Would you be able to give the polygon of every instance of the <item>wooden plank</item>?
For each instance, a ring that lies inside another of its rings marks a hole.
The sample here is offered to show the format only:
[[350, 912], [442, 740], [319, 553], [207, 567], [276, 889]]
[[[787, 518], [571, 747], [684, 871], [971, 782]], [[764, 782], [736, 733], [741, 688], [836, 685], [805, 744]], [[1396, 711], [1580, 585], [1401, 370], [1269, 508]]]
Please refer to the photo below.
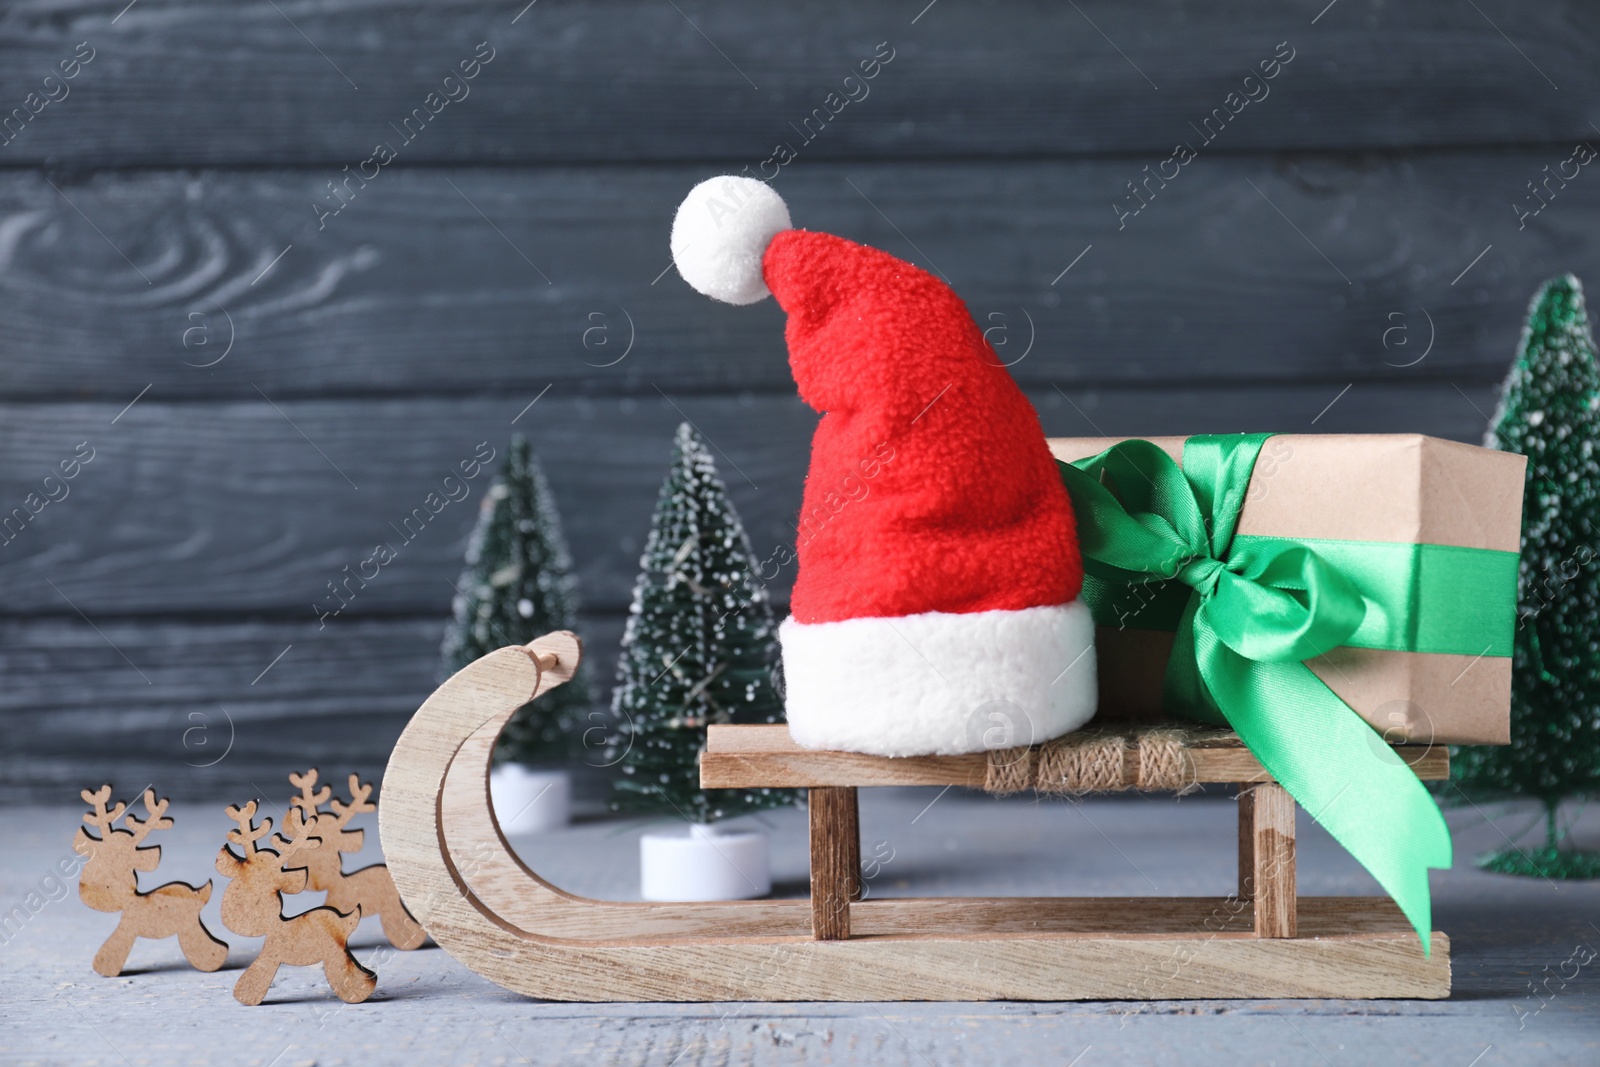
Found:
[[[309, 206], [327, 178], [319, 172], [152, 172], [52, 178], [30, 171], [0, 171], [0, 222], [5, 228], [0, 317], [7, 325], [7, 367], [0, 398], [99, 399], [120, 409], [149, 385], [144, 403], [178, 399], [489, 394], [520, 396], [637, 395], [762, 391], [791, 395], [780, 310], [771, 301], [744, 310], [714, 305], [669, 271], [667, 228], [685, 191], [721, 164], [645, 168], [412, 170], [386, 174], [319, 230]], [[1219, 156], [1198, 160], [1139, 214], [1120, 223], [1111, 203], [1139, 168], [1133, 160], [839, 166], [809, 163], [781, 183], [796, 223], [862, 241], [946, 273], [1019, 381], [1047, 392], [1085, 388], [1316, 383], [1321, 397], [1307, 412], [1282, 407], [1283, 429], [1306, 426], [1347, 384], [1355, 386], [1317, 425], [1344, 418], [1382, 390], [1430, 380], [1447, 392], [1412, 418], [1435, 430], [1458, 407], [1483, 422], [1451, 387], [1454, 381], [1486, 412], [1484, 388], [1504, 377], [1530, 293], [1552, 273], [1600, 274], [1600, 201], [1572, 189], [1520, 232], [1506, 201], [1561, 153], [1535, 148], [1301, 161], [1280, 177], [1267, 157]], [[1300, 240], [1285, 215], [1329, 258]]]
[[[701, 785], [707, 788], [951, 785], [982, 788], [986, 775], [988, 754], [891, 758], [802, 748], [792, 740], [786, 726], [713, 726], [708, 729], [707, 748], [701, 759]], [[1217, 740], [1187, 748], [1198, 782], [1271, 782], [1269, 774], [1235, 735], [1224, 732]], [[1424, 781], [1448, 779], [1448, 750], [1443, 746], [1395, 746], [1395, 750]], [[1127, 772], [1124, 779], [1131, 782], [1136, 774]]]
[[[345, 619], [321, 632], [313, 624], [237, 619], [107, 619], [90, 626], [81, 619], [0, 620], [0, 722], [5, 723], [6, 743], [0, 746], [0, 802], [71, 798], [90, 777], [132, 791], [152, 782], [179, 800], [239, 801], [240, 782], [279, 783], [287, 770], [312, 764], [371, 777], [380, 773], [404, 724], [437, 682], [438, 650], [443, 628], [443, 615], [418, 618]], [[587, 616], [581, 629], [588, 642], [592, 690], [598, 705], [607, 703], [623, 617]], [[609, 758], [597, 752], [587, 760], [596, 776]]]
[[[802, 159], [1145, 151], [1165, 153], [1236, 89], [1271, 95], [1247, 107], [1218, 139], [1235, 149], [1511, 142], [1588, 137], [1580, 101], [1596, 96], [1594, 26], [1559, 9], [1520, 11], [1512, 35], [1540, 61], [1536, 69], [1469, 5], [1397, 6], [1292, 18], [1270, 0], [1217, 0], [1199, 11], [1178, 0], [1132, 8], [1114, 3], [942, 5], [919, 16], [831, 0], [771, 8], [708, 0], [683, 10], [639, 0], [535, 7], [480, 1], [379, 8], [351, 0], [275, 8], [211, 0], [175, 5], [150, 1], [92, 18], [67, 0], [53, 0], [12, 18], [0, 54], [0, 99], [15, 107], [86, 38], [99, 51], [59, 103], [49, 104], [6, 149], [15, 163], [231, 165], [265, 159], [356, 166], [379, 140], [400, 146], [400, 165], [469, 159], [552, 161], [723, 158], [759, 165], [780, 141], [796, 146]], [[393, 128], [442, 88], [461, 96], [404, 145]], [[484, 40], [495, 51], [476, 79], [452, 90], [443, 81]], [[885, 40], [896, 53], [889, 66], [863, 87], [844, 82]], [[1263, 87], [1242, 81], [1287, 40], [1291, 63]], [[808, 139], [801, 125], [823, 106], [843, 109]], [[183, 123], [157, 121], [161, 101], [185, 100]], [[854, 93], [859, 103], [824, 105], [830, 91]]]
[[808, 790], [812, 938], [829, 942], [847, 940], [851, 935], [851, 902], [859, 888], [858, 850], [859, 835], [855, 789], [846, 787], [819, 787]]
[[[0, 721], [6, 722], [7, 744], [0, 747], [0, 802], [73, 796], [85, 775], [137, 787], [156, 781], [180, 799], [238, 800], [232, 793], [239, 780], [278, 778], [289, 763], [308, 762], [376, 775], [409, 716], [434, 684], [443, 613], [427, 618], [346, 618], [318, 632], [315, 622], [153, 619], [98, 619], [93, 628], [80, 619], [0, 620]], [[606, 705], [624, 618], [621, 614], [588, 614], [580, 625], [596, 704]], [[1406, 746], [1397, 750], [1426, 777], [1446, 777], [1447, 751]], [[743, 733], [726, 739], [717, 731], [709, 767], [714, 776], [731, 773]], [[945, 785], [958, 776], [974, 787], [982, 786], [977, 771], [941, 763], [925, 784]], [[918, 760], [904, 770], [919, 775]]]
[[[0, 614], [100, 618], [108, 615], [270, 613], [317, 623], [396, 614], [445, 616], [487, 474], [461, 484], [458, 470], [486, 441], [498, 457], [512, 432], [526, 431], [544, 461], [572, 545], [586, 605], [604, 613], [626, 608], [675, 427], [687, 416], [716, 444], [721, 471], [780, 605], [794, 577], [788, 555], [816, 416], [793, 397], [694, 397], [594, 400], [547, 395], [528, 409], [538, 390], [483, 398], [171, 405], [150, 396], [134, 404], [0, 405], [0, 516], [11, 515], [49, 472], [87, 441], [96, 456], [69, 485], [70, 496], [45, 506], [9, 543]], [[1342, 388], [1314, 385], [1282, 389], [1233, 387], [1031, 393], [1046, 432], [1054, 435], [1222, 432], [1259, 429], [1266, 411], [1280, 427], [1310, 422]], [[1316, 425], [1330, 432], [1418, 430], [1466, 440], [1479, 436], [1493, 390], [1438, 384], [1392, 385], [1336, 403]], [[380, 542], [394, 547], [395, 558], [379, 567], [371, 561]], [[446, 503], [451, 474], [461, 500]]]
[[[1443, 997], [1449, 993], [1448, 940], [1439, 936], [1427, 958], [1408, 930], [1379, 935], [1344, 932], [1317, 939], [1272, 939], [1189, 931], [1168, 937], [1143, 933], [1136, 909], [1120, 916], [1135, 932], [1095, 937], [1033, 933], [1002, 935], [947, 932], [926, 936], [891, 935], [832, 941], [730, 932], [755, 909], [769, 909], [778, 901], [660, 905], [602, 902], [559, 892], [510, 854], [489, 813], [485, 780], [492, 737], [520, 704], [542, 692], [573, 666], [571, 648], [553, 634], [547, 648], [558, 653], [559, 668], [542, 675], [522, 650], [503, 649], [476, 662], [435, 691], [408, 724], [386, 769], [379, 818], [383, 848], [405, 904], [441, 946], [480, 975], [527, 996], [573, 1000], [938, 1000], [1230, 997]], [[659, 906], [674, 909], [676, 938], [639, 937], [639, 924], [651, 922]], [[552, 936], [525, 915], [530, 907], [553, 917], [572, 916], [577, 936]], [[478, 883], [485, 870], [520, 872], [486, 896]], [[1171, 969], [1173, 947], [1182, 952], [1183, 966]]]
[[1296, 803], [1286, 790], [1275, 782], [1264, 782], [1241, 790], [1239, 794], [1239, 896], [1252, 902], [1255, 935], [1265, 938], [1292, 938], [1296, 936], [1297, 899], [1296, 893], [1295, 823]]
[[[811, 750], [751, 752], [719, 752], [709, 746], [701, 760], [701, 784], [703, 788], [781, 787], [958, 785], [981, 789], [985, 778], [986, 755], [904, 757], [895, 759], [851, 753], [817, 752]], [[789, 738], [787, 726], [780, 726], [784, 740]]]

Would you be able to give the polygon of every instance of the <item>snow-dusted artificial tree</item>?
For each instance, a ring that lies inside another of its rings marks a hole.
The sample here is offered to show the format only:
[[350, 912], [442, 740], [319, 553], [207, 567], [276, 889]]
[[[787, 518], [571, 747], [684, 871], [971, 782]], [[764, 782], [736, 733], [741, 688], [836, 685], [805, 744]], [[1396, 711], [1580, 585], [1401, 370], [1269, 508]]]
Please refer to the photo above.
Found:
[[[550, 489], [528, 441], [519, 435], [511, 439], [503, 465], [481, 503], [479, 519], [472, 534], [442, 646], [442, 673], [445, 677], [498, 648], [527, 642], [550, 631], [575, 628], [578, 606], [572, 563]], [[518, 710], [496, 744], [496, 759], [530, 766], [563, 764], [578, 752], [591, 703], [581, 666], [577, 677]]]
[[756, 578], [751, 546], [705, 445], [687, 422], [677, 430], [672, 467], [662, 487], [643, 555], [623, 640], [612, 710], [619, 728], [620, 775], [614, 782], [613, 809], [676, 815], [700, 824], [752, 811], [792, 804], [798, 797], [792, 789], [700, 790], [697, 760], [705, 745], [707, 725], [725, 723], [774, 723], [783, 721], [783, 704], [773, 676], [778, 660], [775, 619], [763, 584]]
[[1565, 848], [1557, 814], [1562, 801], [1600, 792], [1600, 579], [1600, 374], [1580, 282], [1570, 275], [1546, 281], [1533, 300], [1519, 350], [1486, 444], [1527, 456], [1517, 634], [1514, 644], [1510, 745], [1459, 748], [1455, 756], [1453, 780], [1467, 793], [1488, 796], [1520, 795], [1538, 799], [1545, 809], [1545, 844], [1533, 850], [1510, 848], [1481, 858], [1482, 866], [1505, 873], [1571, 878], [1600, 877], [1600, 854]]

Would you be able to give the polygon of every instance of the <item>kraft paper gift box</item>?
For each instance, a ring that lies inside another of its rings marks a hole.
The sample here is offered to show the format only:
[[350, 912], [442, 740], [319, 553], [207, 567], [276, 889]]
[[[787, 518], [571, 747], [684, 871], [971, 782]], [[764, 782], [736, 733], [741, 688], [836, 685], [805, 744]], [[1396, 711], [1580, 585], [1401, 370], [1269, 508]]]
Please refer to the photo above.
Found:
[[[1457, 546], [1519, 552], [1525, 457], [1414, 434], [1350, 435], [1285, 435], [1268, 438], [1253, 470], [1235, 535]], [[1342, 647], [1305, 663], [1339, 698], [1392, 742], [1495, 744], [1508, 743], [1511, 660], [1505, 648], [1496, 654], [1438, 653]], [[1103, 623], [1097, 630], [1097, 665], [1100, 689], [1099, 719], [1147, 720], [1162, 717], [1162, 685], [1174, 633]], [[1097, 455], [1121, 438], [1056, 438], [1048, 442], [1056, 459], [1068, 463]], [[1508, 588], [1483, 589], [1483, 597], [1503, 600], [1508, 619], [1515, 617], [1515, 579]], [[1185, 437], [1147, 437], [1181, 464]]]

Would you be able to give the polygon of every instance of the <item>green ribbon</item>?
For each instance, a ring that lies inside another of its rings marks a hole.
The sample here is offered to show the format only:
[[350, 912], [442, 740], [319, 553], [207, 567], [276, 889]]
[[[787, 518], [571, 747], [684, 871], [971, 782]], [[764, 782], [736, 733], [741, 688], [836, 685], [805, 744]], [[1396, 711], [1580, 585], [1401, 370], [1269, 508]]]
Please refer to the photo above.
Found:
[[1509, 655], [1514, 624], [1517, 553], [1455, 547], [1234, 535], [1254, 465], [1268, 434], [1189, 437], [1181, 465], [1149, 441], [1131, 440], [1060, 469], [1075, 509], [1086, 576], [1083, 597], [1099, 625], [1176, 631], [1162, 696], [1168, 712], [1231, 727], [1272, 776], [1374, 876], [1411, 922], [1427, 953], [1432, 922], [1427, 869], [1450, 867], [1453, 847], [1443, 818], [1421, 782], [1378, 733], [1338, 698], [1303, 662], [1342, 645], [1476, 655]]

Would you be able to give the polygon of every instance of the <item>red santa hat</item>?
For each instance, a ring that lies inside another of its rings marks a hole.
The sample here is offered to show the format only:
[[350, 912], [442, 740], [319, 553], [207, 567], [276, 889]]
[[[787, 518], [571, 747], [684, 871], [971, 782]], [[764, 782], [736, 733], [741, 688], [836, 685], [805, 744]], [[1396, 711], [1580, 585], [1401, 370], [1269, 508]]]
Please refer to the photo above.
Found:
[[956, 294], [939, 279], [884, 252], [826, 234], [793, 229], [784, 202], [766, 183], [747, 178], [720, 177], [696, 185], [675, 215], [671, 240], [674, 263], [688, 284], [716, 300], [749, 305], [773, 293], [786, 313], [789, 360], [802, 400], [820, 412], [797, 532], [798, 569], [789, 617], [780, 627], [788, 724], [802, 746], [897, 756], [962, 753], [1048, 740], [1082, 726], [1096, 711], [1094, 624], [1079, 597], [1082, 570], [1072, 509], [1035, 413]]

